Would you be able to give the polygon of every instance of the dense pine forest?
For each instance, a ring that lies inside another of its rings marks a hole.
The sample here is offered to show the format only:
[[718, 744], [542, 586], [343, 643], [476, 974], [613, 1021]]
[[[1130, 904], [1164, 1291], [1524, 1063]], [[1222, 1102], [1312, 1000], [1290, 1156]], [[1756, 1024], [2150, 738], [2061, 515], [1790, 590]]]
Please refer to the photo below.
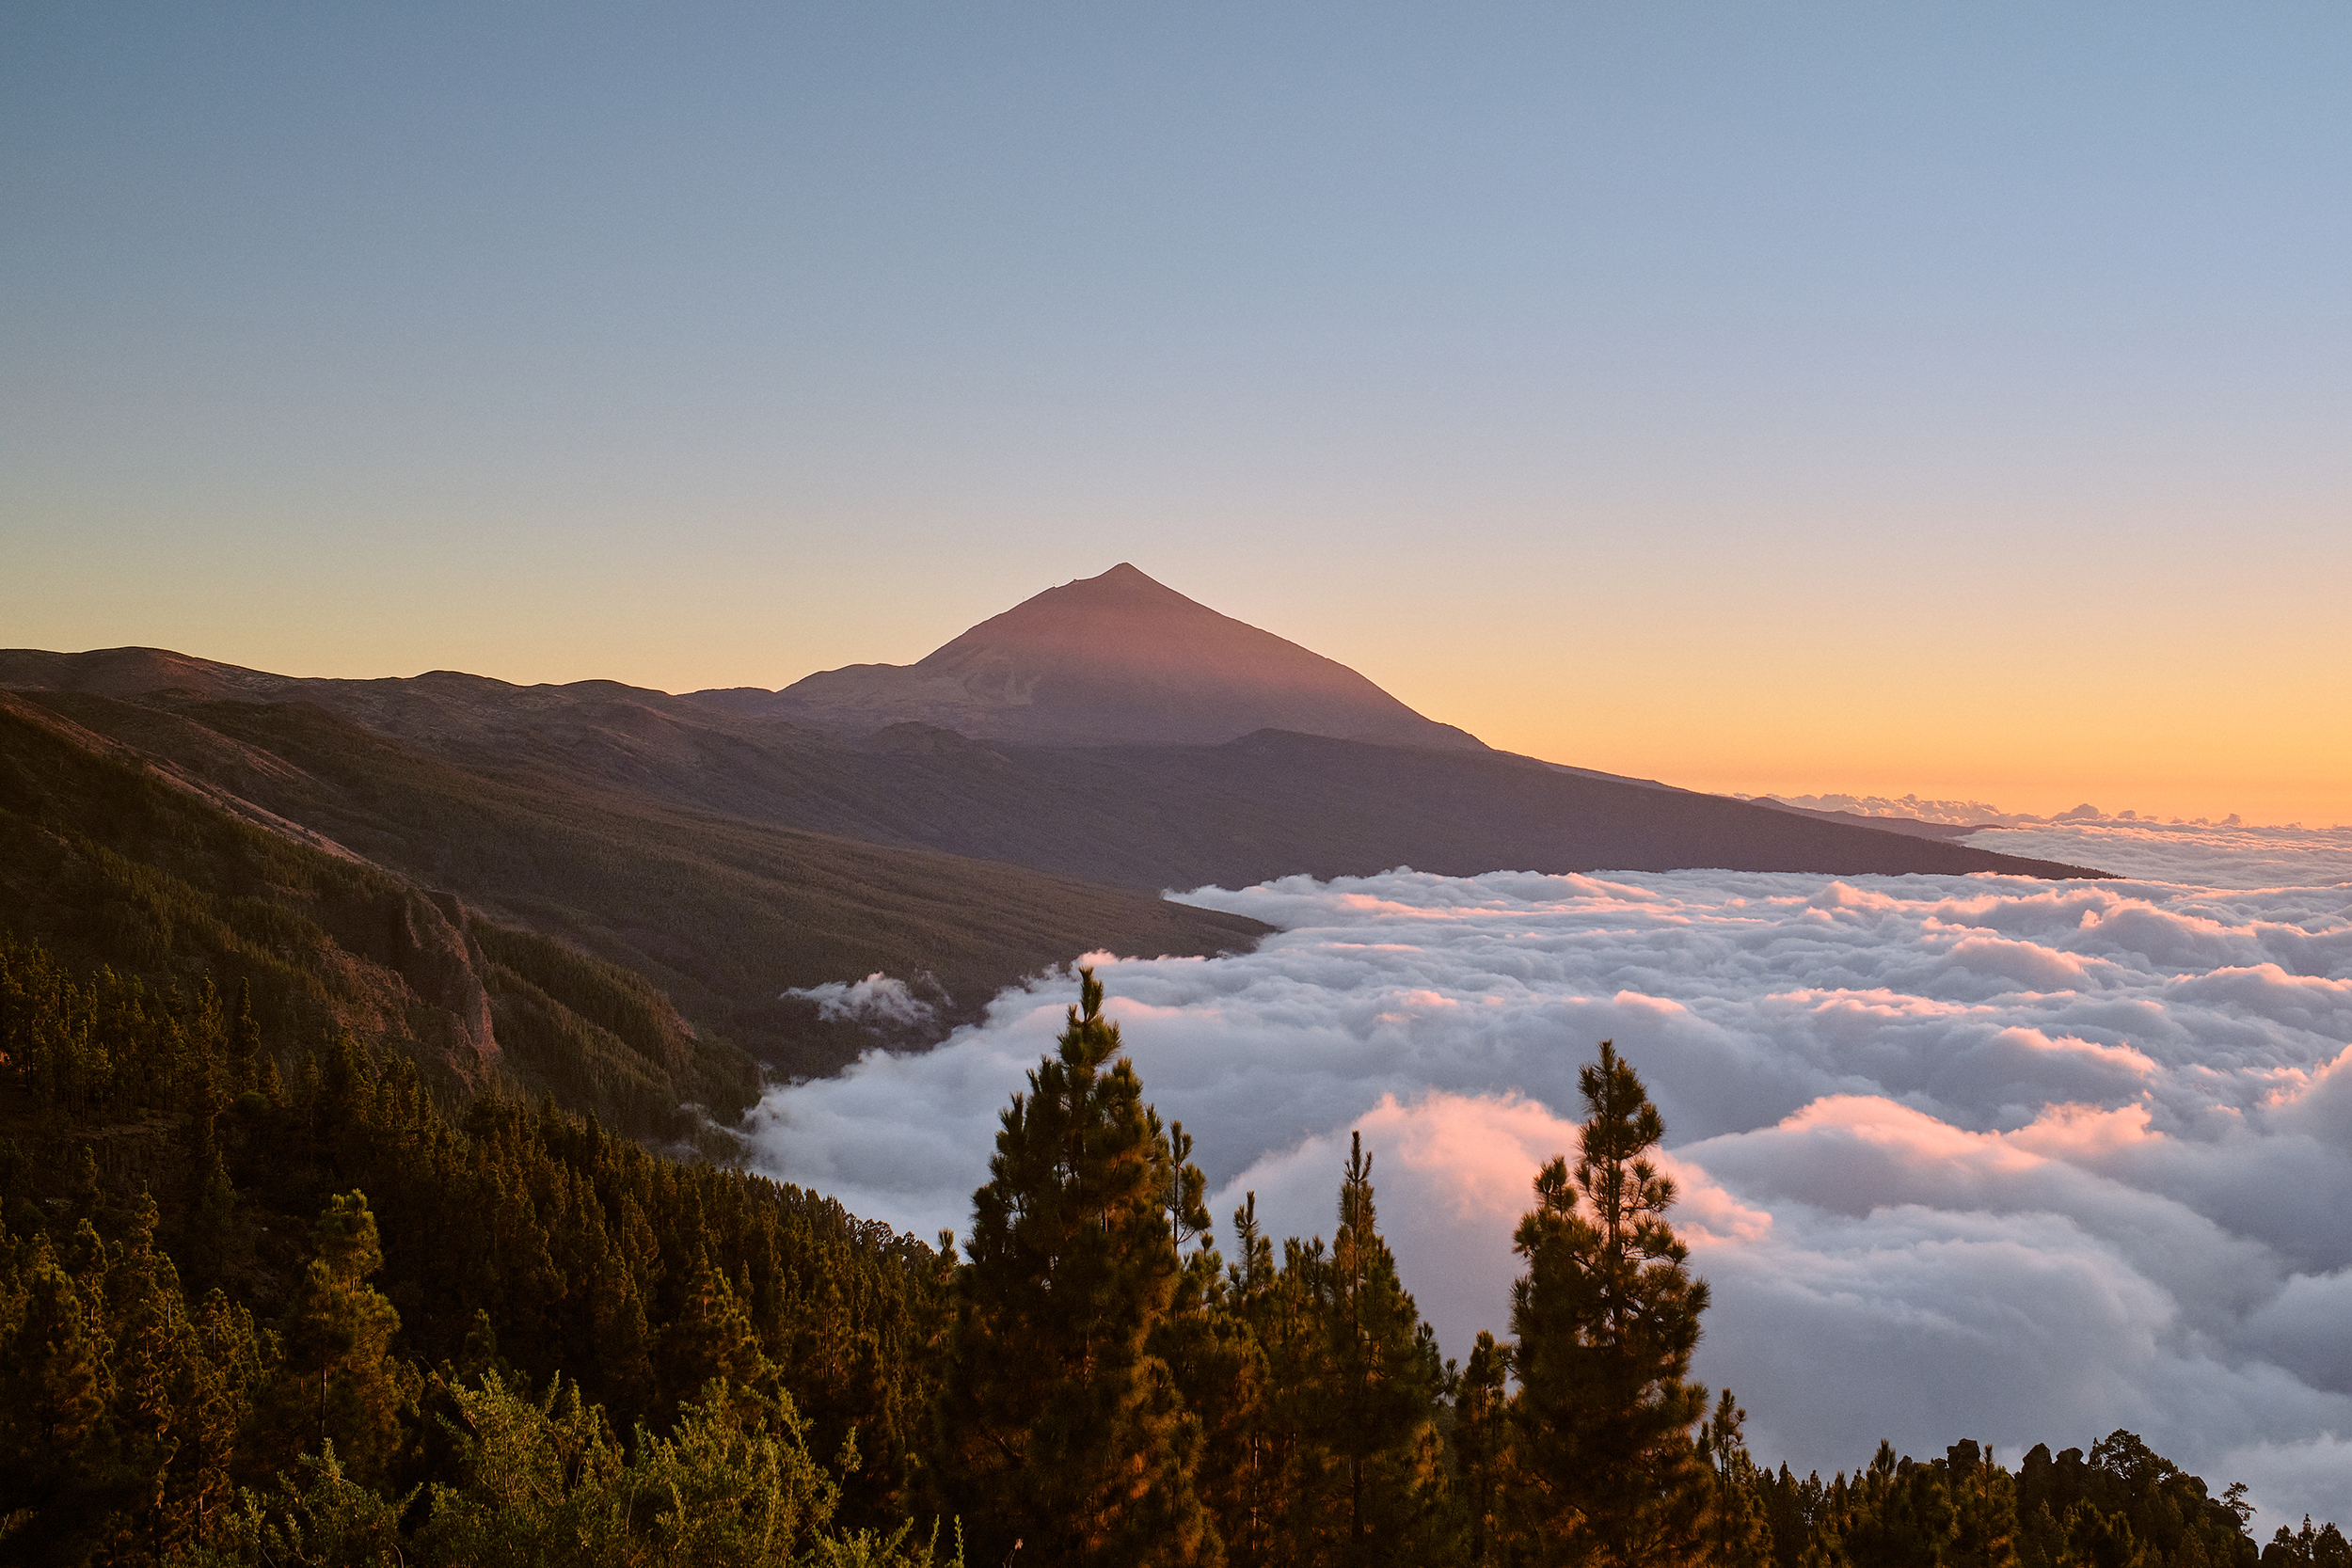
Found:
[[1524, 1265], [1505, 1341], [1484, 1336], [1462, 1366], [1443, 1359], [1379, 1233], [1373, 1158], [1359, 1148], [1338, 1172], [1332, 1239], [1272, 1241], [1242, 1209], [1219, 1255], [1186, 1134], [1153, 1113], [1090, 974], [1059, 1044], [1008, 1108], [964, 1255], [860, 1221], [823, 1197], [706, 1161], [667, 1158], [547, 1099], [454, 1098], [347, 1035], [279, 1039], [256, 1022], [248, 991], [69, 971], [39, 946], [8, 940], [0, 966], [0, 1560], [30, 1563], [744, 1563], [1710, 1564], [1752, 1568], [2352, 1568], [2352, 1551], [2332, 1525], [2253, 1542], [2238, 1488], [2217, 1497], [2126, 1433], [2007, 1465], [1968, 1440], [1922, 1461], [1881, 1446], [1851, 1473], [1800, 1478], [1749, 1455], [1736, 1402], [1688, 1378], [1707, 1298], [1668, 1220], [1675, 1191], [1646, 1158], [1664, 1132], [1633, 1069], [1606, 1044], [1581, 1076], [1587, 1115], [1579, 1146], [1540, 1173], [1516, 1241]]

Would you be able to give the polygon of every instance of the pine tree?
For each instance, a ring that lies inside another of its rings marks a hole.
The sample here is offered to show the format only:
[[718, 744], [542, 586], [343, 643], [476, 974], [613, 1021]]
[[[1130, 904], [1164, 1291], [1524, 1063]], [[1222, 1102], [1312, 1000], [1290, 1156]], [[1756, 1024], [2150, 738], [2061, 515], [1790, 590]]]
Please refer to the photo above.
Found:
[[1345, 1563], [1424, 1562], [1435, 1548], [1433, 1534], [1443, 1488], [1435, 1422], [1442, 1369], [1433, 1332], [1419, 1320], [1416, 1304], [1401, 1285], [1391, 1252], [1378, 1232], [1371, 1164], [1356, 1132], [1339, 1199], [1339, 1224], [1330, 1257], [1326, 1314], [1331, 1353], [1328, 1395], [1335, 1455], [1345, 1476]]
[[260, 1028], [253, 1015], [250, 980], [240, 979], [238, 986], [235, 1016], [229, 1034], [229, 1060], [232, 1091], [243, 1092], [256, 1086], [256, 1066], [262, 1050]]
[[1259, 1568], [1273, 1560], [1284, 1455], [1272, 1407], [1280, 1391], [1268, 1349], [1279, 1278], [1271, 1243], [1257, 1223], [1254, 1191], [1233, 1213], [1237, 1259], [1228, 1266], [1223, 1298], [1239, 1334], [1245, 1361], [1238, 1373], [1247, 1383], [1235, 1390], [1237, 1430], [1226, 1433], [1209, 1462], [1221, 1535], [1232, 1568]]
[[198, 1053], [182, 1108], [187, 1116], [184, 1185], [179, 1254], [199, 1288], [217, 1281], [233, 1231], [235, 1194], [220, 1143], [218, 1123], [230, 1099], [221, 1067], [208, 1048]]
[[1466, 1521], [1464, 1550], [1469, 1568], [1482, 1568], [1500, 1560], [1500, 1514], [1506, 1483], [1510, 1435], [1506, 1387], [1510, 1362], [1509, 1347], [1498, 1343], [1491, 1333], [1482, 1329], [1460, 1373], [1454, 1392], [1453, 1442], [1458, 1487]]
[[1322, 1237], [1302, 1242], [1294, 1236], [1283, 1241], [1280, 1262], [1251, 1302], [1248, 1321], [1267, 1363], [1266, 1392], [1259, 1420], [1265, 1483], [1262, 1517], [1265, 1562], [1277, 1568], [1308, 1568], [1329, 1561], [1347, 1543], [1346, 1478], [1338, 1449], [1331, 1392], [1334, 1377], [1328, 1314], [1330, 1259]]
[[1573, 1176], [1563, 1157], [1552, 1160], [1536, 1178], [1537, 1207], [1521, 1220], [1514, 1240], [1528, 1267], [1514, 1291], [1515, 1364], [1522, 1384], [1514, 1404], [1523, 1481], [1514, 1511], [1526, 1553], [1533, 1561], [1631, 1568], [1686, 1560], [1698, 1547], [1709, 1481], [1694, 1449], [1691, 1430], [1706, 1412], [1706, 1389], [1685, 1381], [1708, 1289], [1684, 1270], [1688, 1253], [1662, 1216], [1675, 1198], [1674, 1185], [1645, 1155], [1662, 1139], [1662, 1121], [1632, 1069], [1603, 1041], [1598, 1060], [1579, 1071], [1587, 1112]]
[[1257, 1227], [1253, 1198], [1233, 1216], [1242, 1257], [1227, 1280], [1232, 1312], [1252, 1339], [1259, 1388], [1248, 1416], [1211, 1463], [1232, 1479], [1217, 1494], [1230, 1560], [1291, 1568], [1441, 1560], [1449, 1555], [1454, 1532], [1439, 1423], [1447, 1374], [1431, 1332], [1399, 1280], [1393, 1258], [1379, 1233], [1370, 1159], [1358, 1136], [1342, 1176], [1335, 1240], [1286, 1241], [1279, 1268]]
[[267, 1343], [248, 1308], [231, 1303], [217, 1287], [206, 1294], [193, 1320], [201, 1351], [184, 1405], [183, 1442], [173, 1460], [177, 1482], [191, 1517], [192, 1533], [201, 1540], [227, 1513], [234, 1497], [231, 1480], [241, 1435], [249, 1423], [256, 1394], [265, 1381]]
[[80, 1523], [70, 1515], [88, 1513], [91, 1449], [104, 1434], [103, 1422], [113, 1395], [103, 1291], [86, 1288], [54, 1254], [42, 1233], [16, 1250], [15, 1267], [0, 1276], [0, 1523], [8, 1524], [10, 1547], [24, 1562], [65, 1555], [62, 1539]]
[[[1183, 1257], [1169, 1310], [1153, 1332], [1149, 1347], [1168, 1368], [1188, 1412], [1200, 1423], [1203, 1456], [1194, 1477], [1195, 1491], [1213, 1516], [1231, 1568], [1255, 1568], [1261, 1560], [1258, 1432], [1266, 1364], [1245, 1313], [1246, 1284], [1239, 1270], [1231, 1275], [1208, 1236], [1210, 1219], [1201, 1201], [1204, 1180], [1189, 1160], [1191, 1141], [1178, 1122], [1170, 1129], [1170, 1144], [1179, 1180], [1168, 1196], [1171, 1224], [1179, 1240], [1197, 1238], [1200, 1243]], [[1244, 1258], [1263, 1258], [1266, 1245], [1254, 1230], [1254, 1199], [1235, 1215]]]
[[741, 1395], [771, 1388], [774, 1370], [763, 1354], [739, 1294], [706, 1257], [699, 1260], [689, 1287], [684, 1308], [661, 1337], [660, 1365], [669, 1405], [679, 1406], [706, 1397], [706, 1387], [717, 1380]]
[[1168, 1311], [1178, 1270], [1166, 1199], [1179, 1175], [1114, 1024], [1101, 1017], [1103, 988], [1089, 969], [1055, 1053], [1042, 1060], [1003, 1115], [989, 1182], [976, 1193], [969, 1262], [959, 1279], [959, 1314], [942, 1425], [950, 1486], [978, 1562], [999, 1562], [1021, 1542], [1024, 1562], [1060, 1564], [1193, 1564], [1218, 1560], [1217, 1537], [1193, 1488], [1201, 1434], [1148, 1340]]
[[2277, 1529], [2270, 1544], [2263, 1549], [2260, 1560], [2262, 1568], [2352, 1568], [2352, 1546], [2332, 1521], [2315, 1531], [2308, 1513], [2303, 1518], [2299, 1533], [2282, 1525]]
[[1744, 1443], [1743, 1428], [1746, 1413], [1725, 1388], [1697, 1439], [1698, 1455], [1712, 1474], [1712, 1496], [1707, 1531], [1708, 1561], [1716, 1568], [1768, 1568], [1773, 1560], [1772, 1540], [1759, 1471]]
[[305, 1454], [321, 1454], [331, 1442], [346, 1475], [364, 1485], [383, 1476], [399, 1442], [398, 1411], [413, 1393], [414, 1376], [389, 1350], [401, 1320], [389, 1301], [367, 1283], [384, 1264], [376, 1223], [362, 1192], [332, 1197], [313, 1229], [316, 1253], [288, 1310], [285, 1326], [286, 1358], [274, 1402], [280, 1453], [289, 1446]]

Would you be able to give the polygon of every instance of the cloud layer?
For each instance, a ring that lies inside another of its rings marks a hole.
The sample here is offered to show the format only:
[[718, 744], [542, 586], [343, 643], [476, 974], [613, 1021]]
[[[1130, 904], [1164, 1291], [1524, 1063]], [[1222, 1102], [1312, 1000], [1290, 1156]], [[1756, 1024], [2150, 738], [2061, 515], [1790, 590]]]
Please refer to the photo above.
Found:
[[2092, 866], [2128, 876], [2226, 887], [2245, 888], [2352, 880], [2352, 826], [2323, 829], [2170, 823], [2107, 818], [2080, 824], [2028, 824], [2012, 830], [1971, 834], [1963, 842], [1996, 852], [2040, 858], [2060, 848], [2080, 857], [2067, 863]]
[[[1303, 879], [1184, 896], [1281, 927], [1256, 953], [1216, 959], [1101, 958], [1099, 970], [1152, 1099], [1194, 1132], [1221, 1218], [1251, 1189], [1274, 1233], [1328, 1233], [1349, 1128], [1361, 1128], [1405, 1277], [1454, 1354], [1480, 1326], [1506, 1330], [1511, 1232], [1537, 1163], [1572, 1146], [1577, 1067], [1612, 1037], [1644, 1074], [1665, 1115], [1684, 1196], [1675, 1214], [1715, 1293], [1699, 1372], [1740, 1393], [1759, 1454], [1825, 1470], [1860, 1462], [1882, 1434], [1916, 1452], [1975, 1435], [2013, 1456], [2032, 1441], [2075, 1446], [2125, 1425], [2217, 1484], [2245, 1478], [2270, 1513], [2352, 1519], [2344, 1446], [2352, 1419], [2352, 894], [2329, 845], [2203, 829], [2146, 846], [2203, 881], [2054, 883], [1984, 877], [1871, 879], [1725, 873], [1445, 879], [1405, 871], [1325, 884]], [[918, 1233], [964, 1225], [1003, 1104], [1051, 1041], [1076, 985], [1061, 975], [998, 997], [987, 1020], [921, 1056], [873, 1053], [840, 1078], [772, 1091], [751, 1124], [765, 1167]], [[2112, 865], [2111, 825], [2052, 829], [2032, 853]]]

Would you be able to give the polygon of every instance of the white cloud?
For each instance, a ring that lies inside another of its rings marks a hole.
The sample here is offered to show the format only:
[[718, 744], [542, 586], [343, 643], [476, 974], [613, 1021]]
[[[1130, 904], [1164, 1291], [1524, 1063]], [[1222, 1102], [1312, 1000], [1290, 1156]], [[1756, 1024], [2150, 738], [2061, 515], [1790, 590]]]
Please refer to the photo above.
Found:
[[[1349, 1128], [1361, 1128], [1404, 1275], [1454, 1354], [1480, 1326], [1506, 1331], [1513, 1229], [1536, 1164], [1573, 1141], [1577, 1069], [1608, 1037], [1640, 1069], [1663, 1110], [1684, 1196], [1676, 1215], [1715, 1292], [1700, 1375], [1740, 1391], [1764, 1455], [1826, 1470], [1860, 1463], [1882, 1434], [1916, 1453], [1973, 1435], [2013, 1455], [2034, 1441], [2083, 1446], [2122, 1425], [2217, 1484], [2244, 1478], [2266, 1508], [2352, 1520], [2352, 1489], [2330, 1434], [2352, 1431], [2352, 885], [2326, 886], [2328, 847], [2314, 844], [2303, 876], [2254, 890], [2146, 882], [2051, 883], [1987, 877], [1867, 879], [1722, 873], [1449, 879], [1408, 873], [1186, 895], [1281, 927], [1253, 954], [1218, 958], [1098, 959], [1150, 1096], [1196, 1135], [1221, 1220], [1249, 1189], [1273, 1234], [1328, 1234]], [[1075, 982], [1058, 975], [998, 997], [987, 1021], [925, 1055], [871, 1054], [840, 1078], [773, 1091], [753, 1120], [767, 1168], [919, 1233], [965, 1224], [1003, 1104], [1058, 1031]], [[2233, 830], [2168, 850], [2225, 870], [2245, 861]], [[2099, 864], [2089, 824], [2040, 854]]]
[[782, 995], [812, 1002], [823, 1021], [854, 1022], [886, 1030], [913, 1030], [929, 1026], [935, 1020], [936, 1007], [916, 996], [906, 981], [876, 972], [856, 982], [834, 981], [809, 988], [788, 989]]

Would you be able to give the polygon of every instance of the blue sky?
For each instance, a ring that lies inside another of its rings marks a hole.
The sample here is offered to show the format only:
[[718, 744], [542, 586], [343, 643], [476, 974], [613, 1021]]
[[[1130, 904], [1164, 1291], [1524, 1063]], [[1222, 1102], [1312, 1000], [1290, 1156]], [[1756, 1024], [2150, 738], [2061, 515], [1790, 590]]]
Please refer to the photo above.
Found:
[[667, 688], [782, 681], [854, 659], [906, 660], [1032, 591], [1127, 560], [1196, 597], [1351, 662], [1416, 705], [1522, 751], [1726, 787], [2010, 791], [2007, 804], [2230, 810], [2265, 799], [2352, 815], [2343, 742], [2291, 736], [2351, 699], [2338, 629], [2352, 484], [2352, 12], [2337, 7], [1770, 6], [564, 8], [15, 8], [0, 19], [0, 454], [1, 642], [59, 648], [142, 642], [295, 673], [374, 674], [452, 666], [522, 680], [612, 676]]

